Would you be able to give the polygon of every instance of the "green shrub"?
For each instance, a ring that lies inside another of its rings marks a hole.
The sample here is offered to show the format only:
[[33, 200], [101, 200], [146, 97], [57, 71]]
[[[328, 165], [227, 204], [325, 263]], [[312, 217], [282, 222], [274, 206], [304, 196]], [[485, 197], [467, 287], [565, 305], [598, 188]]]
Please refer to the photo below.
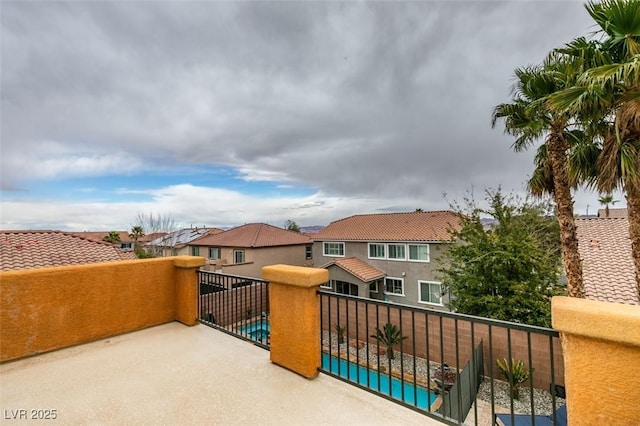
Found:
[[496, 362], [498, 368], [503, 377], [507, 380], [510, 385], [511, 393], [511, 397], [515, 399], [519, 399], [519, 391], [520, 385], [529, 379], [531, 374], [534, 370], [533, 368], [529, 371], [522, 360], [516, 360], [512, 358], [511, 360], [505, 358], [502, 360], [498, 359]]

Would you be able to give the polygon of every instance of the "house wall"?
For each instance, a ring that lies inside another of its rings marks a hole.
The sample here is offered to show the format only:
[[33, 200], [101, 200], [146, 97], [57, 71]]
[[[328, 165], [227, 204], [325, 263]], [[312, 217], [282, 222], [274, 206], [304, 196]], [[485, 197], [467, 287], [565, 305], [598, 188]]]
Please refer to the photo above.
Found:
[[[437, 243], [430, 244], [430, 262], [384, 260], [372, 259], [368, 258], [368, 242], [351, 242], [345, 241], [345, 257], [356, 257], [381, 270], [385, 271], [389, 278], [404, 278], [404, 296], [389, 294], [381, 295], [388, 300], [397, 303], [441, 310], [449, 310], [445, 306], [447, 299], [443, 297], [443, 306], [419, 303], [419, 294], [418, 281], [441, 281], [438, 276], [437, 270], [443, 266], [443, 254], [447, 249], [448, 245]], [[315, 241], [313, 248], [314, 266], [319, 267], [338, 258], [323, 255], [323, 242]], [[333, 275], [338, 268], [332, 268], [330, 272], [330, 279], [337, 279]], [[353, 282], [357, 279], [351, 275], [351, 280], [343, 279], [343, 281]]]
[[[221, 270], [226, 273], [251, 277], [260, 277], [262, 272], [262, 267], [277, 264], [286, 264], [296, 266], [312, 266], [312, 260], [305, 260], [305, 244], [298, 245], [252, 248], [235, 248], [221, 247], [221, 259], [206, 259], [207, 269], [212, 270]], [[245, 263], [234, 264], [234, 250], [244, 250], [245, 254]], [[202, 246], [200, 249], [200, 256], [207, 258], [209, 251], [209, 247]]]

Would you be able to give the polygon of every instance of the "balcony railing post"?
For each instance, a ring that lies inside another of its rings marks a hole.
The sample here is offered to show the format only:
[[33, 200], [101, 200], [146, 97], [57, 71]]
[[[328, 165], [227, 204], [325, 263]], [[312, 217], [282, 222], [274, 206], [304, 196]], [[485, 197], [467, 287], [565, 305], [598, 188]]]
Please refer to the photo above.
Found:
[[317, 293], [319, 285], [328, 281], [328, 273], [327, 269], [321, 269], [284, 265], [273, 265], [262, 268], [262, 277], [269, 282], [270, 326], [270, 358], [272, 362], [308, 378], [317, 376], [321, 361], [320, 354], [320, 342], [318, 338], [320, 334], [320, 306]]
[[187, 256], [179, 256], [174, 259], [174, 265], [176, 269], [175, 280], [175, 319], [183, 324], [191, 326], [198, 323], [198, 288], [197, 269], [205, 264], [203, 257]]

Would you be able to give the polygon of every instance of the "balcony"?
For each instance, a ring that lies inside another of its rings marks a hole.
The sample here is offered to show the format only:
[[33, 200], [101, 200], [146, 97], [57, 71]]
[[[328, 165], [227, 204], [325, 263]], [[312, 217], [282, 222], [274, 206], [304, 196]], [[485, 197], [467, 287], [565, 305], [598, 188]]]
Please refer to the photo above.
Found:
[[[376, 310], [385, 309], [382, 317], [417, 331], [424, 315], [425, 329], [416, 335], [432, 336], [425, 344], [426, 358], [461, 370], [467, 356], [461, 341], [476, 347], [484, 326], [471, 324], [467, 334], [463, 318], [448, 313], [435, 322], [420, 312], [394, 313], [391, 308], [350, 300], [329, 299], [324, 308], [319, 300], [330, 296], [316, 290], [327, 271], [278, 265], [263, 268], [269, 291], [258, 290], [263, 286], [231, 285], [224, 295], [237, 294], [233, 312], [241, 312], [242, 320], [232, 319], [216, 302], [202, 305], [196, 271], [204, 261], [197, 257], [175, 257], [0, 273], [0, 362], [1, 399], [4, 419], [53, 416], [65, 423], [129, 423], [172, 424], [211, 423], [238, 424], [256, 423], [439, 424], [438, 420], [379, 396], [332, 376], [332, 369], [321, 367], [321, 332], [345, 321], [347, 336], [366, 341], [372, 324], [381, 324]], [[570, 424], [636, 424], [640, 416], [640, 389], [632, 378], [640, 374], [640, 308], [564, 298], [554, 299], [554, 325], [562, 335], [563, 367], [567, 392], [567, 408]], [[231, 329], [257, 315], [260, 319], [268, 302], [271, 352], [198, 323], [198, 317], [209, 323], [229, 323]], [[528, 364], [538, 365], [531, 348], [532, 335], [521, 344], [514, 331], [506, 334], [508, 356], [528, 347]], [[475, 407], [468, 424], [491, 424], [497, 407], [493, 402], [487, 407]], [[491, 381], [495, 347], [490, 342], [500, 338], [489, 325], [485, 375]], [[420, 355], [411, 338], [398, 351]], [[542, 357], [548, 351], [553, 359], [555, 341], [548, 349], [535, 344]], [[250, 311], [242, 304], [260, 300]], [[434, 342], [435, 357], [429, 355], [429, 341]], [[454, 324], [453, 334], [446, 332], [448, 321]], [[446, 354], [456, 354], [453, 365]], [[452, 337], [455, 344], [451, 350], [447, 344]], [[445, 418], [448, 424], [463, 424]], [[553, 385], [554, 367], [549, 372]]]
[[357, 424], [440, 424], [420, 414], [323, 374], [311, 381], [269, 362], [269, 352], [246, 342], [203, 325], [188, 327], [176, 322], [166, 324], [0, 365], [2, 413], [4, 421], [23, 408], [30, 419], [32, 410], [56, 410], [57, 421], [64, 424]]

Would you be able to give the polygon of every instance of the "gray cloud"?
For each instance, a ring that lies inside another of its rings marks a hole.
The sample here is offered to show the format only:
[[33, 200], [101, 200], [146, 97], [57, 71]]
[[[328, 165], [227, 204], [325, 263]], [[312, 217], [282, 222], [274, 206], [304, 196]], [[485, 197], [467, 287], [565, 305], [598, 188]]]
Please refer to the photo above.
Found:
[[88, 158], [105, 165], [97, 157], [130, 156], [135, 167], [154, 169], [170, 165], [221, 164], [237, 167], [251, 179], [279, 176], [335, 196], [389, 199], [389, 206], [399, 197], [443, 208], [442, 191], [458, 195], [471, 187], [498, 186], [520, 188], [531, 168], [532, 153], [514, 155], [509, 148], [511, 139], [489, 126], [492, 107], [508, 99], [512, 73], [516, 67], [540, 61], [549, 50], [589, 31], [590, 21], [580, 2], [174, 2], [4, 2], [2, 6], [2, 188], [18, 188], [26, 161], [34, 162], [34, 178], [39, 177], [38, 164], [74, 164], [69, 158]]

